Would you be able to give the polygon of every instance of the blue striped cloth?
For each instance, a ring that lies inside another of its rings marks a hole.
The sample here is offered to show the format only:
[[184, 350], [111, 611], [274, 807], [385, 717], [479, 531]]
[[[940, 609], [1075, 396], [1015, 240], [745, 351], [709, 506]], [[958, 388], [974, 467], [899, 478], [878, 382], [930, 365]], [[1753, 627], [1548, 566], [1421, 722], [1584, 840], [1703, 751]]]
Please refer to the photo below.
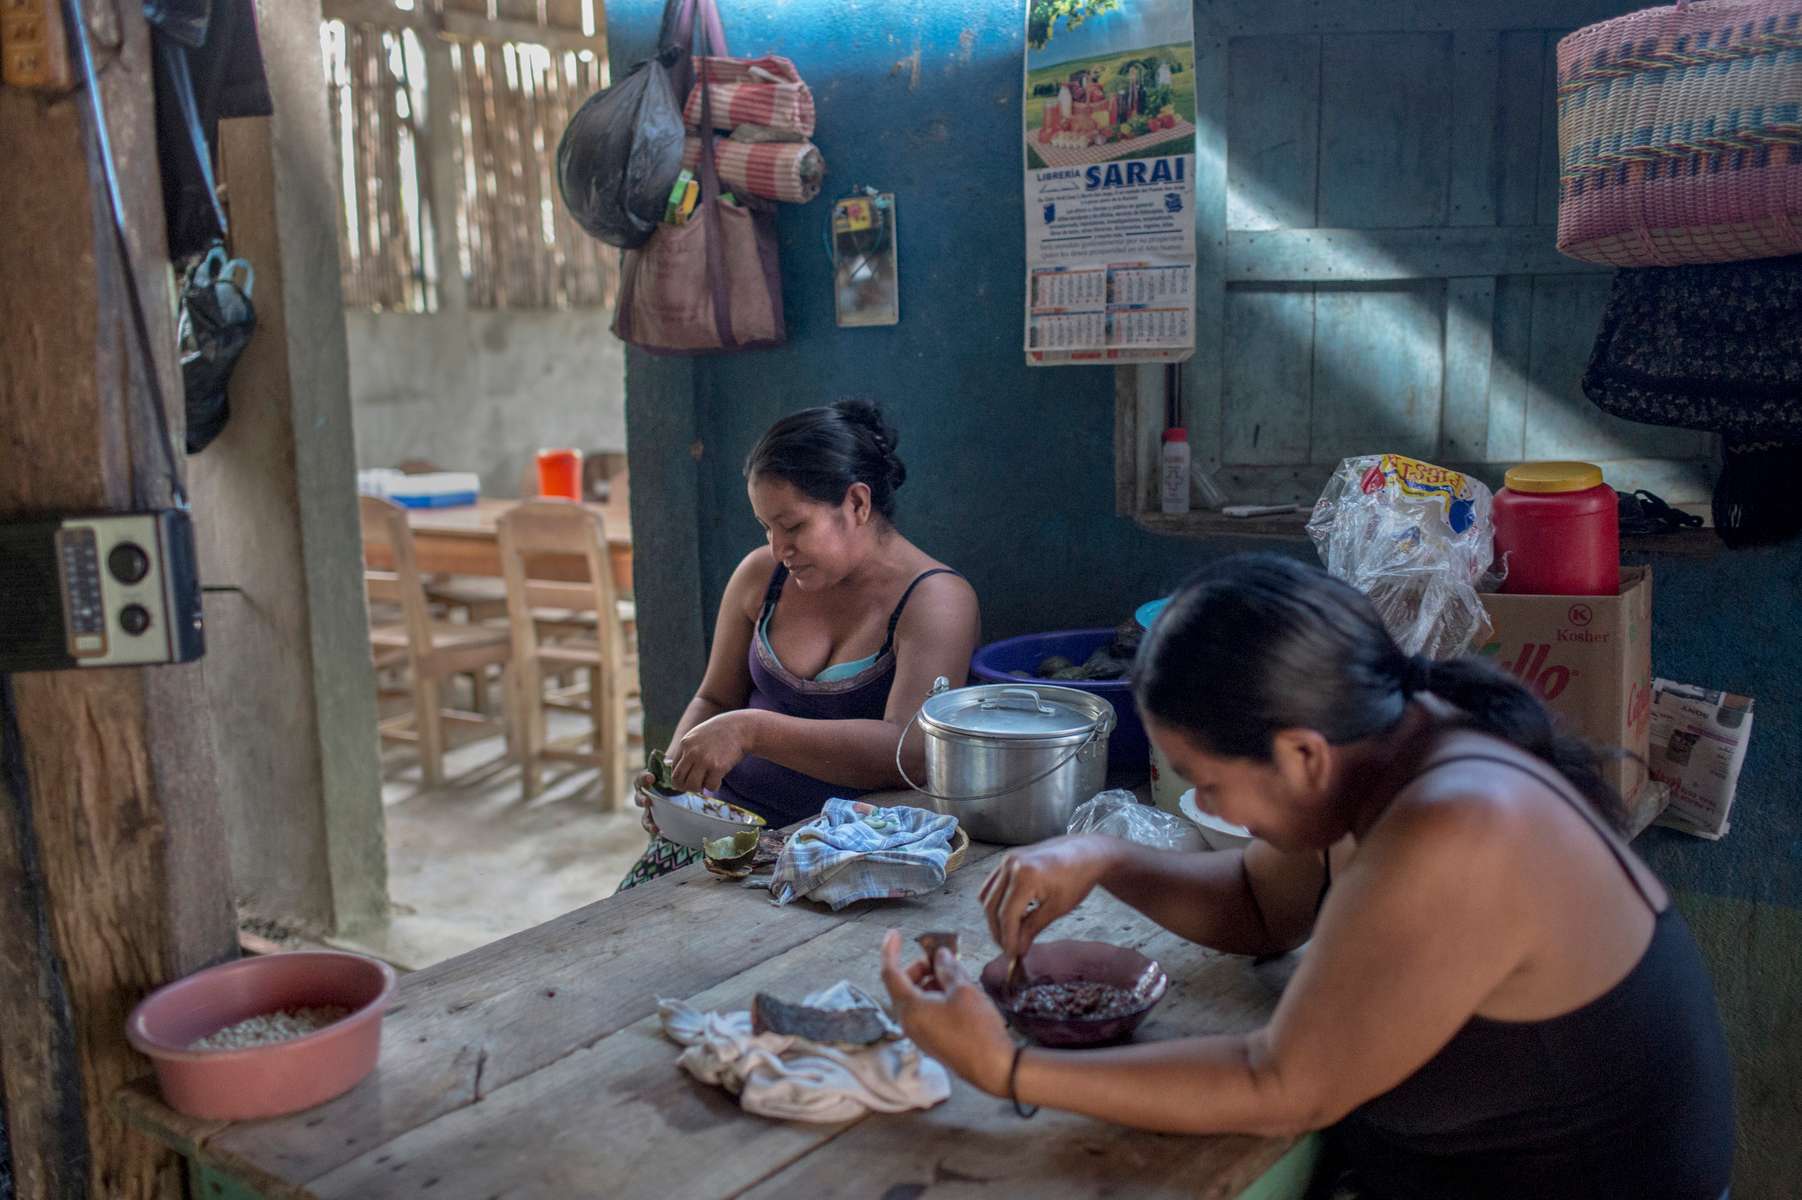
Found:
[[910, 806], [879, 807], [863, 801], [835, 798], [827, 801], [820, 818], [796, 831], [783, 848], [769, 883], [774, 904], [785, 905], [801, 898], [826, 903], [835, 911], [859, 900], [908, 897], [935, 891], [944, 883], [957, 818]]

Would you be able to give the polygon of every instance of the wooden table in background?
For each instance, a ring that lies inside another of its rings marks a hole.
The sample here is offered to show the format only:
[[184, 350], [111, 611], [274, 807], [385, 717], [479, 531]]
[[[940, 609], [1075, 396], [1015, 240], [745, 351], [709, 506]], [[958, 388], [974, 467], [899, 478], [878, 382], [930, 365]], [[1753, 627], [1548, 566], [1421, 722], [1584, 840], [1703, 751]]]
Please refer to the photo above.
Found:
[[[955, 1080], [950, 1100], [930, 1110], [827, 1125], [774, 1121], [746, 1114], [726, 1092], [693, 1080], [677, 1066], [678, 1047], [660, 1035], [655, 1001], [675, 996], [705, 1009], [745, 1008], [758, 990], [792, 1000], [844, 978], [880, 996], [878, 942], [891, 925], [910, 938], [931, 928], [964, 931], [966, 964], [979, 967], [987, 941], [976, 895], [994, 848], [978, 844], [941, 892], [914, 900], [858, 904], [836, 914], [804, 901], [777, 910], [764, 894], [689, 868], [403, 979], [385, 1022], [377, 1072], [344, 1097], [291, 1117], [236, 1124], [188, 1119], [162, 1106], [148, 1080], [119, 1092], [114, 1107], [131, 1125], [186, 1154], [198, 1167], [197, 1196], [275, 1200], [377, 1200], [382, 1197], [708, 1200], [717, 1197], [972, 1197], [1095, 1198], [1106, 1196], [1287, 1200], [1303, 1195], [1316, 1139], [1169, 1136], [1137, 1132], [1048, 1109], [1024, 1121], [1008, 1105]], [[1050, 934], [1134, 945], [1163, 962], [1172, 977], [1168, 995], [1137, 1035], [1142, 1040], [1254, 1028], [1268, 1018], [1275, 996], [1242, 959], [1204, 952], [1099, 892]]]
[[[516, 500], [487, 499], [473, 505], [438, 509], [410, 509], [407, 522], [413, 533], [418, 566], [422, 573], [494, 577], [502, 577], [496, 527], [499, 517], [520, 502]], [[617, 488], [606, 503], [585, 506], [601, 515], [617, 589], [622, 596], [633, 596], [633, 551], [629, 517], [629, 496]], [[588, 577], [583, 560], [549, 558], [533, 568], [533, 576], [549, 580], [580, 581]], [[366, 565], [375, 570], [392, 569], [392, 560], [385, 548], [367, 548]]]

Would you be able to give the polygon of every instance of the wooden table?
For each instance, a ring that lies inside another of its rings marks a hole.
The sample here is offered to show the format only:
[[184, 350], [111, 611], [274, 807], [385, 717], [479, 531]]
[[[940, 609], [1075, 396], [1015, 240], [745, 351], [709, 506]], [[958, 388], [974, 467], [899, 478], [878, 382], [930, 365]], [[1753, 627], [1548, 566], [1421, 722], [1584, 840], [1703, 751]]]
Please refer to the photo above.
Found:
[[[907, 1200], [917, 1197], [1183, 1197], [1286, 1200], [1301, 1196], [1318, 1142], [1248, 1137], [1183, 1137], [1140, 1133], [1047, 1109], [1030, 1121], [958, 1080], [948, 1101], [928, 1111], [828, 1125], [773, 1121], [743, 1113], [725, 1091], [701, 1084], [677, 1068], [678, 1047], [660, 1035], [656, 998], [681, 997], [703, 1008], [744, 1008], [760, 989], [792, 1000], [844, 977], [880, 996], [878, 947], [885, 928], [964, 930], [968, 965], [980, 965], [988, 945], [976, 897], [992, 848], [978, 844], [939, 894], [914, 900], [859, 904], [837, 914], [806, 902], [774, 909], [765, 893], [714, 880], [698, 865], [405, 978], [385, 1024], [378, 1070], [352, 1092], [316, 1109], [270, 1121], [234, 1124], [187, 1119], [162, 1106], [148, 1080], [119, 1092], [114, 1107], [125, 1120], [194, 1160], [205, 1198], [485, 1200], [490, 1197], [810, 1200], [829, 1194]], [[1169, 968], [1173, 986], [1138, 1036], [1143, 1040], [1257, 1027], [1275, 1002], [1244, 960], [1205, 952], [1159, 929], [1125, 906], [1099, 894], [1054, 928], [1054, 936], [1098, 938], [1139, 947]]]
[[[408, 510], [408, 524], [413, 533], [417, 563], [422, 573], [494, 577], [502, 577], [496, 525], [500, 517], [520, 501], [488, 498], [471, 505], [449, 508]], [[605, 504], [585, 505], [602, 517], [617, 589], [623, 597], [633, 595], [633, 547], [629, 516], [629, 499], [623, 488], [616, 489]], [[580, 581], [587, 578], [585, 562], [572, 558], [547, 558], [533, 567], [533, 576], [549, 580]], [[375, 570], [392, 570], [392, 558], [386, 548], [367, 547], [366, 564]]]

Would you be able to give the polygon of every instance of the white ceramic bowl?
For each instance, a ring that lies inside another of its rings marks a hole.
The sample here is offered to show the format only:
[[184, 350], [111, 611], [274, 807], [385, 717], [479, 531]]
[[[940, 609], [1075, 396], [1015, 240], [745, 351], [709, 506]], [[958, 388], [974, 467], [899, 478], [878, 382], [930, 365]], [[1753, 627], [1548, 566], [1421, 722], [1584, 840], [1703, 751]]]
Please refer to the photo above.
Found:
[[1253, 839], [1249, 830], [1201, 810], [1196, 803], [1194, 789], [1189, 789], [1182, 793], [1178, 804], [1181, 814], [1197, 826], [1204, 841], [1210, 849], [1223, 850], [1243, 847]]
[[670, 797], [651, 791], [649, 795], [652, 818], [663, 837], [678, 845], [698, 849], [705, 842], [749, 829], [761, 828], [765, 822], [742, 809], [735, 809], [747, 819], [736, 821], [710, 816], [684, 807]]

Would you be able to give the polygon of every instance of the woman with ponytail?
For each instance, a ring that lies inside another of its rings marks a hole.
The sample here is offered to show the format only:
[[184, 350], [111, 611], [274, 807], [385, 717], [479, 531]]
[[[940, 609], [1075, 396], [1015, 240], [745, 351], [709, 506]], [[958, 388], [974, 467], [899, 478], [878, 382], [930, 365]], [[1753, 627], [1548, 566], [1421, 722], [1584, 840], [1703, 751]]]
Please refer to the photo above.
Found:
[[[961, 687], [980, 633], [975, 592], [961, 576], [909, 541], [894, 525], [895, 494], [908, 475], [896, 451], [898, 436], [873, 403], [850, 400], [793, 413], [769, 428], [748, 456], [744, 469], [750, 506], [765, 534], [765, 542], [744, 557], [725, 588], [704, 678], [679, 722], [667, 751], [673, 783], [684, 790], [711, 792], [780, 826], [817, 814], [827, 799], [904, 785], [895, 765], [901, 734], [940, 675]], [[620, 887], [630, 887], [697, 860], [700, 852], [660, 837], [644, 809], [652, 842]], [[921, 768], [918, 739], [908, 747], [916, 775]]]
[[894, 935], [884, 945], [884, 976], [904, 1028], [922, 1047], [985, 1091], [1133, 1126], [1175, 1132], [1291, 1134], [1324, 1129], [1356, 1196], [1393, 1200], [1721, 1199], [1728, 1185], [1734, 1137], [1730, 1068], [1707, 971], [1667, 892], [1621, 840], [1619, 807], [1588, 748], [1562, 734], [1536, 697], [1480, 661], [1435, 662], [1402, 654], [1363, 594], [1317, 569], [1271, 555], [1225, 559], [1187, 582], [1146, 637], [1134, 675], [1136, 697], [1153, 740], [1194, 787], [1197, 805], [1253, 831], [1246, 850], [1182, 855], [1094, 835], [1066, 837], [1009, 853], [983, 886], [991, 933], [1006, 954], [1018, 954], [1099, 886], [1181, 936], [1230, 954], [1273, 955], [1310, 943], [1268, 1026], [1254, 1032], [1076, 1052], [1014, 1047], [996, 1010], [949, 956], [903, 968]]

